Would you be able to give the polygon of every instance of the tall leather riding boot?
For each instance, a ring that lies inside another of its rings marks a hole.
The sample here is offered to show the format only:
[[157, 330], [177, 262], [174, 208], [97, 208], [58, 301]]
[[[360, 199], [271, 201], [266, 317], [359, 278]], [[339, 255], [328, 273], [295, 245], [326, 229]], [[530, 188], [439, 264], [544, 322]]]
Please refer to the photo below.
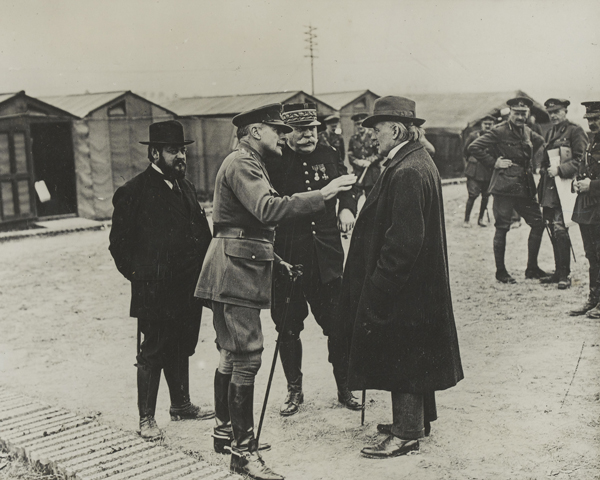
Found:
[[343, 347], [344, 343], [342, 339], [338, 339], [330, 335], [328, 339], [329, 360], [332, 364], [333, 368], [333, 372], [337, 387], [338, 401], [347, 408], [351, 410], [362, 410], [362, 405], [358, 403], [356, 399], [348, 388], [348, 356], [344, 351]]
[[569, 288], [571, 284], [569, 277], [570, 271], [570, 261], [571, 257], [570, 246], [570, 240], [567, 232], [559, 232], [556, 236], [556, 242], [559, 264], [557, 265], [558, 279], [558, 289], [564, 289]]
[[299, 412], [299, 405], [303, 403], [302, 380], [303, 377], [301, 369], [302, 363], [302, 344], [300, 338], [281, 343], [279, 351], [283, 369], [286, 377], [287, 383], [288, 394], [280, 410], [281, 416], [289, 416]]
[[154, 418], [160, 381], [161, 369], [144, 365], [138, 365], [137, 373], [138, 406], [140, 421], [140, 435], [145, 439], [151, 440], [161, 437], [161, 432], [158, 428]]
[[505, 258], [506, 240], [507, 230], [496, 228], [493, 244], [493, 248], [496, 267], [496, 279], [503, 283], [516, 283], [513, 277], [508, 274], [505, 265]]
[[197, 419], [204, 420], [214, 418], [215, 412], [209, 409], [203, 409], [191, 403], [189, 389], [189, 357], [181, 354], [178, 358], [170, 359], [163, 367], [165, 378], [168, 384], [171, 402], [170, 413], [172, 421], [192, 419]]
[[471, 212], [473, 208], [476, 197], [468, 197], [468, 199], [466, 203], [465, 213], [464, 222], [468, 223], [470, 219]]
[[258, 451], [258, 447], [254, 434], [253, 408], [254, 390], [254, 385], [239, 385], [229, 382], [228, 398], [229, 409], [234, 439], [231, 448], [231, 456], [230, 471], [245, 475], [258, 480], [283, 480], [284, 477], [273, 472], [270, 468], [266, 466]]
[[529, 235], [528, 240], [528, 254], [527, 269], [533, 269], [538, 268], [538, 256], [542, 240], [543, 228], [537, 229], [532, 228]]
[[587, 299], [584, 304], [570, 311], [569, 314], [571, 316], [577, 316], [584, 315], [588, 312], [592, 310], [599, 304], [600, 300], [600, 290], [597, 288], [590, 288], [589, 294]]
[[232, 374], [221, 374], [218, 369], [215, 371], [214, 384], [214, 404], [216, 425], [213, 430], [214, 448], [215, 452], [220, 453], [229, 453], [228, 449], [231, 445], [233, 436], [228, 401], [228, 392]]

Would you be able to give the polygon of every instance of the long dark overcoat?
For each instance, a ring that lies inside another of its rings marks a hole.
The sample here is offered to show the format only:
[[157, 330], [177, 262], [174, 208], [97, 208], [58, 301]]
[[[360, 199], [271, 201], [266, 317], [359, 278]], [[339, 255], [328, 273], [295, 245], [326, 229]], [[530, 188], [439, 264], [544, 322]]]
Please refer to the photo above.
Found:
[[204, 211], [197, 201], [195, 187], [189, 180], [178, 181], [182, 192], [180, 196], [166, 184], [162, 175], [150, 166], [146, 170], [132, 179], [116, 191], [113, 198], [114, 209], [109, 248], [118, 269], [131, 283], [132, 289], [130, 316], [140, 318], [150, 318], [165, 321], [175, 317], [200, 315], [202, 303], [194, 298], [194, 290], [199, 273], [212, 236]]
[[439, 174], [431, 158], [419, 142], [409, 142], [401, 148], [387, 164], [360, 212], [354, 231], [344, 274], [340, 313], [352, 329], [349, 375], [350, 390], [375, 389], [408, 393], [424, 393], [453, 387], [463, 376], [450, 290], [441, 184]]

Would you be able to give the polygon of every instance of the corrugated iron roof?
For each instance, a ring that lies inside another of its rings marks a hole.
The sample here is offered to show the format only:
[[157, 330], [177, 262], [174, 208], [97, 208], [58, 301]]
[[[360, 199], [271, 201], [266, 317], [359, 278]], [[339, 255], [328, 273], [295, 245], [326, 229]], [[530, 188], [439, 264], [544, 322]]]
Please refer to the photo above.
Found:
[[[476, 121], [495, 110], [499, 110], [506, 107], [506, 101], [516, 96], [523, 95], [534, 100], [534, 110], [538, 110], [538, 115], [546, 110], [541, 104], [522, 91], [518, 91], [477, 93], [433, 94], [407, 94], [407, 96], [416, 102], [416, 111], [417, 117], [425, 119], [424, 129], [439, 128], [459, 132], [466, 128], [469, 123]], [[538, 119], [539, 122], [548, 118]]]
[[38, 97], [38, 99], [56, 107], [66, 111], [78, 117], [82, 118], [86, 116], [90, 113], [106, 104], [127, 93], [127, 91], [119, 91], [117, 92], [91, 93], [70, 95], [58, 96]]
[[346, 92], [333, 92], [314, 95], [318, 98], [331, 106], [335, 109], [339, 111], [347, 105], [366, 93], [372, 93], [378, 97], [378, 95], [371, 92], [367, 88], [367, 90], [352, 91]]
[[167, 108], [173, 111], [180, 116], [199, 116], [222, 115], [233, 115], [265, 105], [273, 103], [283, 103], [302, 91], [290, 91], [288, 92], [279, 92], [258, 94], [238, 95], [207, 97], [194, 97], [182, 98], [175, 100], [167, 105]]

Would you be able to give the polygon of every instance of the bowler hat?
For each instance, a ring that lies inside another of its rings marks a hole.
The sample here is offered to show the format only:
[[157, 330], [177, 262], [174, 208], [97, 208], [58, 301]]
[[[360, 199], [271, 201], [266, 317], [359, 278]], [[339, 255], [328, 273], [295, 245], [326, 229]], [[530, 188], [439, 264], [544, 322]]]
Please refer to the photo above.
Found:
[[322, 124], [317, 119], [317, 106], [313, 103], [292, 103], [290, 104], [284, 104], [283, 107], [282, 118], [285, 123], [292, 126], [317, 126]]
[[281, 116], [282, 106], [280, 103], [276, 103], [263, 106], [247, 111], [241, 113], [237, 115], [232, 119], [232, 123], [239, 128], [248, 125], [258, 123], [262, 123], [277, 127], [286, 133], [292, 132], [292, 128], [284, 123]]
[[149, 141], [141, 141], [138, 143], [145, 145], [187, 145], [195, 142], [192, 140], [185, 140], [184, 137], [183, 126], [178, 121], [172, 120], [154, 123], [149, 126]]
[[546, 107], [547, 112], [553, 112], [562, 108], [566, 108], [570, 105], [570, 101], [565, 99], [550, 98], [544, 102], [544, 106]]
[[414, 101], [407, 98], [396, 96], [386, 96], [380, 98], [375, 101], [373, 114], [365, 119], [362, 123], [363, 127], [371, 128], [380, 122], [394, 120], [404, 123], [412, 123], [417, 126], [421, 125], [426, 121], [416, 117], [416, 105]]
[[586, 109], [586, 113], [583, 118], [593, 118], [600, 117], [600, 102], [598, 101], [588, 101], [586, 102], [582, 102], [581, 105], [583, 105]]
[[522, 96], [518, 96], [509, 100], [505, 102], [512, 110], [519, 111], [525, 111], [530, 108], [533, 104], [533, 102], [530, 98]]

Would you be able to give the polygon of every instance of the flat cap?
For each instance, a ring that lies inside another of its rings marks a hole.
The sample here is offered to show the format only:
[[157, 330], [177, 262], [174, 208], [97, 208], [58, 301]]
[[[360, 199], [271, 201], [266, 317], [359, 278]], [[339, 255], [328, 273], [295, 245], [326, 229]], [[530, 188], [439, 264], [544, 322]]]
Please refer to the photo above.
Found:
[[525, 111], [530, 108], [533, 104], [533, 102], [530, 98], [522, 96], [518, 96], [507, 101], [506, 104], [509, 105], [512, 110], [519, 111]]
[[570, 101], [565, 99], [550, 98], [544, 102], [544, 106], [546, 107], [547, 112], [551, 112], [564, 108], [568, 107], [570, 105]]
[[600, 101], [588, 101], [586, 102], [582, 102], [581, 105], [582, 105], [586, 108], [586, 112], [584, 116], [584, 118], [595, 118], [600, 117]]
[[262, 123], [278, 127], [287, 134], [293, 130], [290, 127], [284, 123], [281, 115], [282, 107], [281, 103], [275, 103], [256, 108], [239, 114], [232, 119], [232, 123], [239, 128], [248, 125], [258, 123]]
[[291, 104], [284, 104], [282, 116], [284, 122], [291, 126], [317, 126], [322, 124], [317, 119], [317, 108], [315, 103], [293, 103]]

